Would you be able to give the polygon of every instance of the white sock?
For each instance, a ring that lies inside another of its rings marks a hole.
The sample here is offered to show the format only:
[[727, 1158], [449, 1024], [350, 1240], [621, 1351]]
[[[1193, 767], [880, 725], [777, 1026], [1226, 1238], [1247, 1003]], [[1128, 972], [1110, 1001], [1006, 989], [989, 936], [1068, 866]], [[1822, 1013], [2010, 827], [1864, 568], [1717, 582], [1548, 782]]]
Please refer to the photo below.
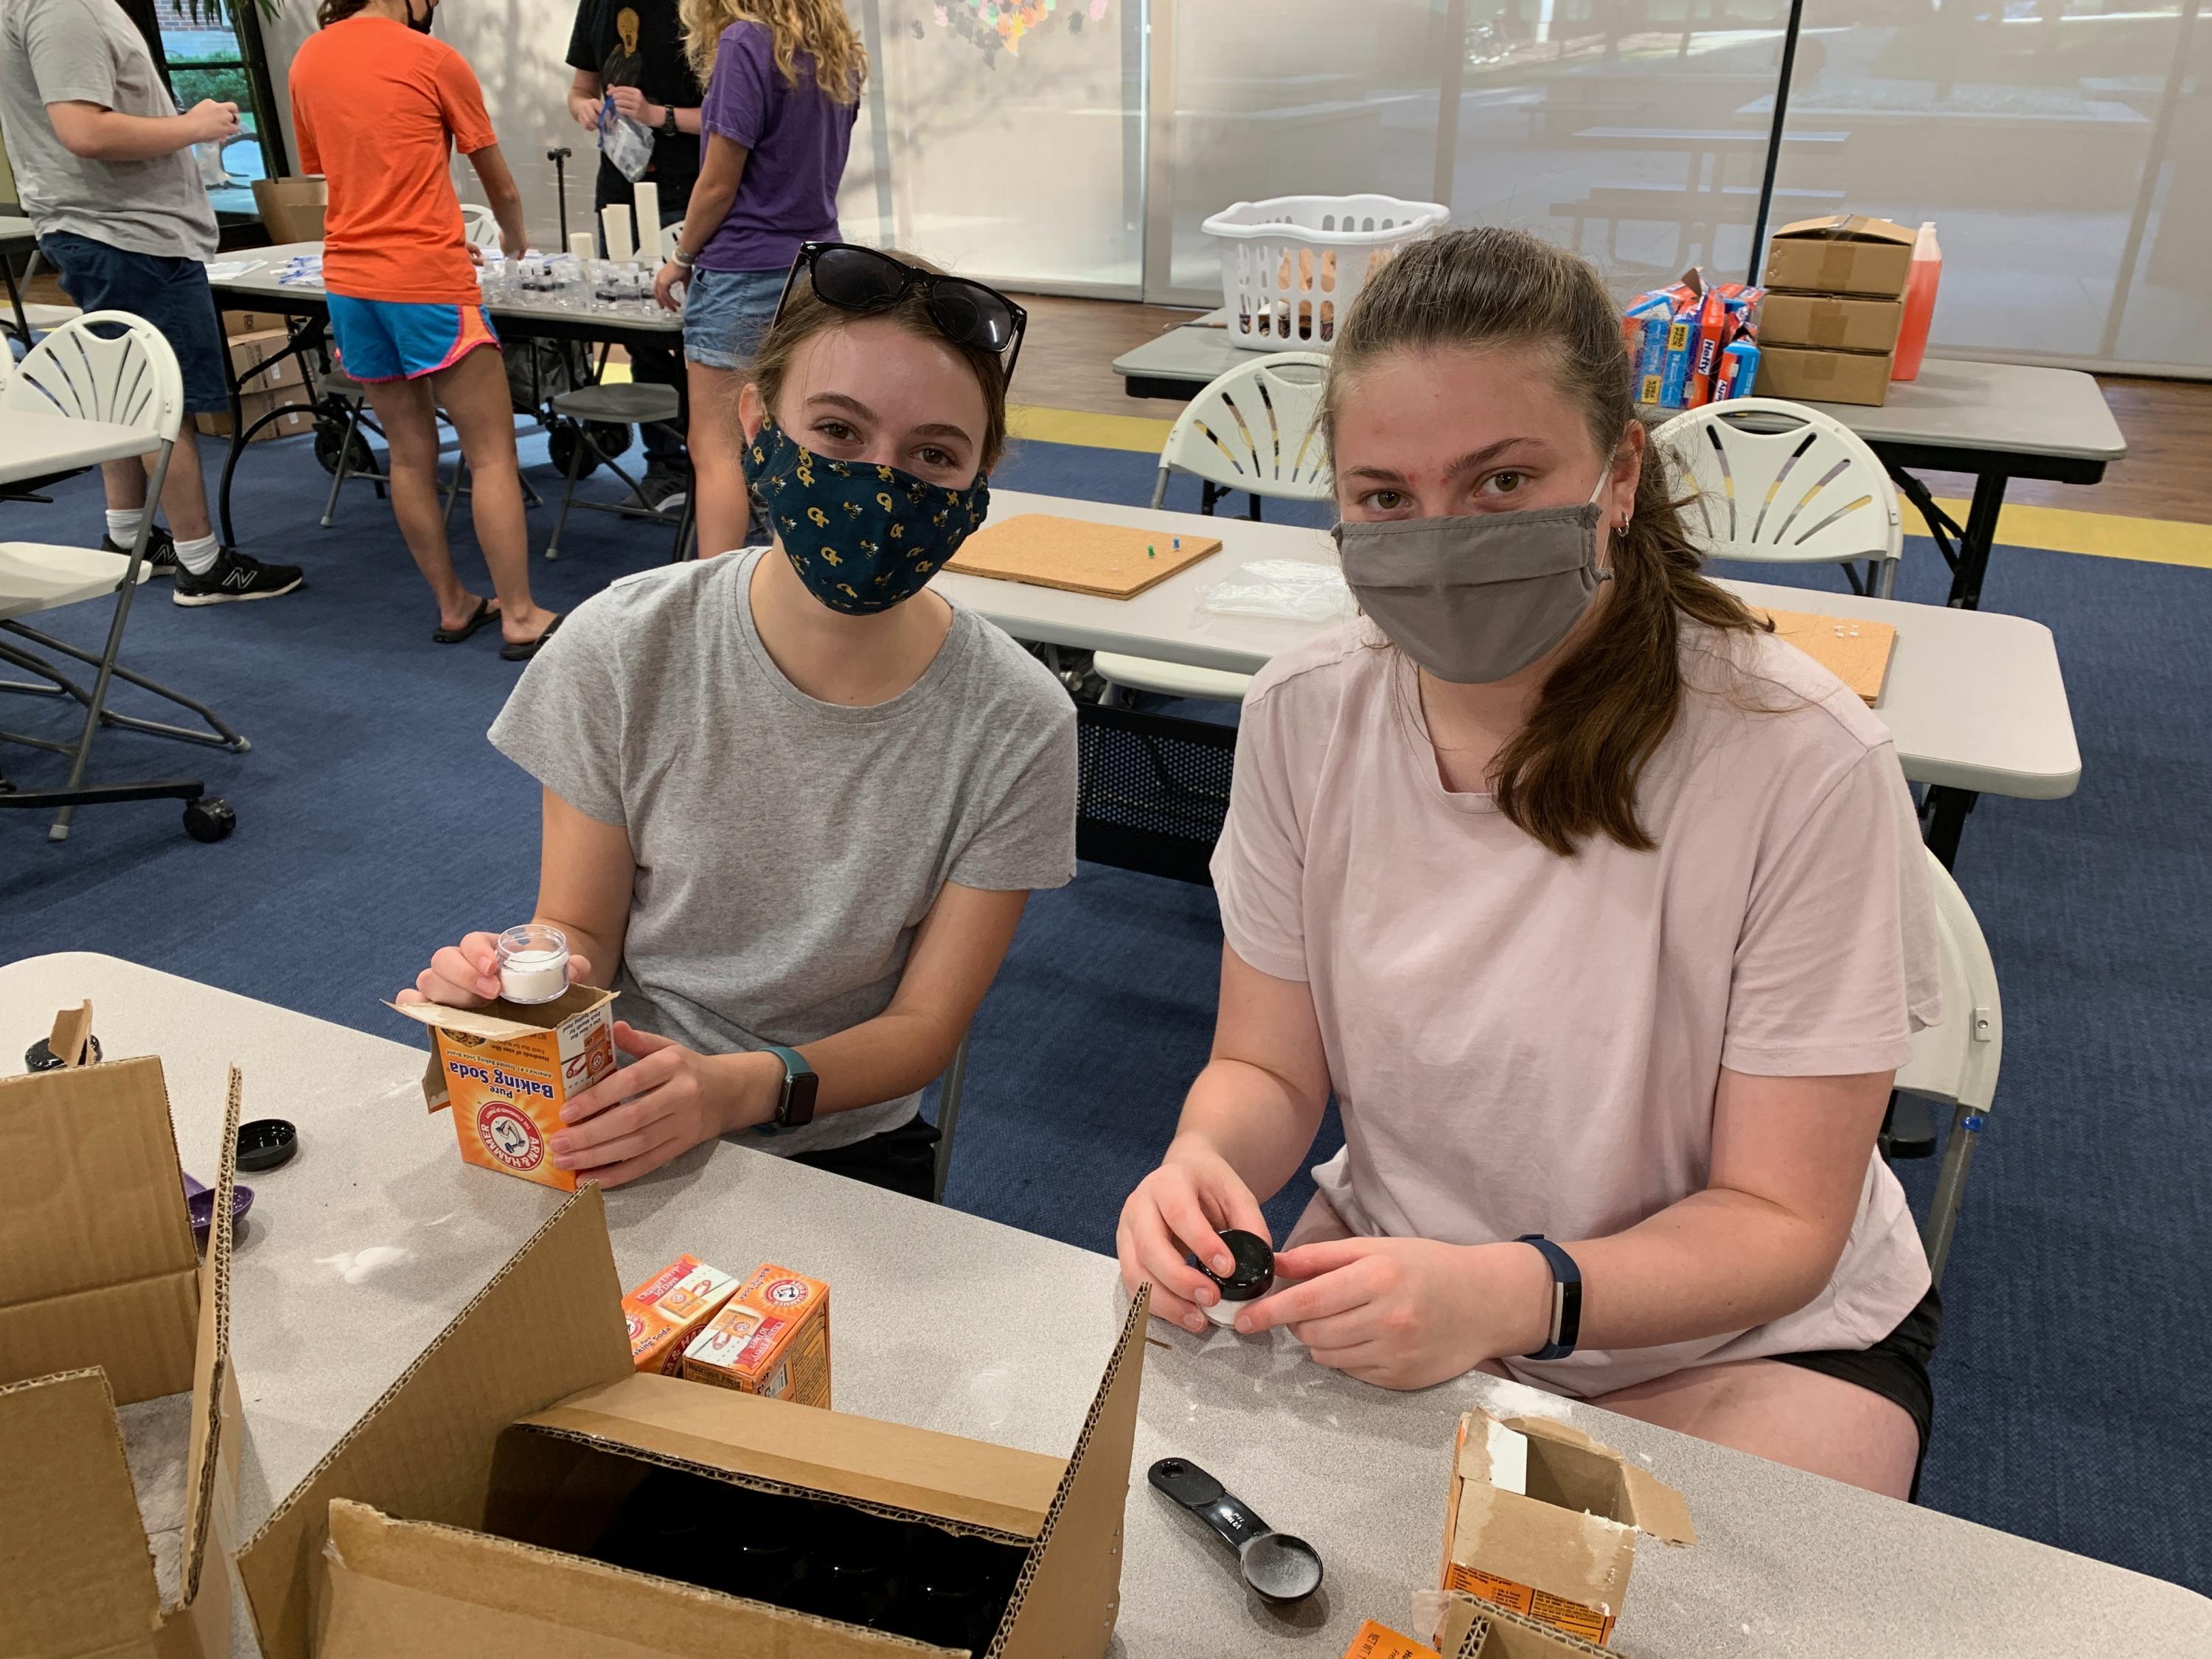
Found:
[[217, 538], [212, 532], [204, 537], [191, 540], [177, 539], [175, 545], [179, 565], [194, 576], [204, 574], [215, 565], [219, 551]]
[[108, 508], [106, 512], [107, 536], [118, 546], [128, 550], [137, 531], [141, 517], [145, 509], [120, 509]]

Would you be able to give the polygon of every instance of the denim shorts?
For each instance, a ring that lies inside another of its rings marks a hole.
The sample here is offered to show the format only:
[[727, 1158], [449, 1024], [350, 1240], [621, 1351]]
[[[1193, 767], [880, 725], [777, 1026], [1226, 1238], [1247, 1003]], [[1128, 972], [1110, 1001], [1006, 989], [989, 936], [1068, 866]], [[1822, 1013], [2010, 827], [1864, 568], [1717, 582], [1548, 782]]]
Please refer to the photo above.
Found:
[[697, 267], [689, 276], [682, 321], [686, 359], [712, 368], [735, 370], [749, 368], [762, 337], [772, 319], [788, 275], [787, 270], [726, 271]]
[[72, 233], [56, 231], [40, 239], [40, 248], [72, 302], [86, 312], [118, 309], [149, 321], [167, 340], [179, 362], [185, 392], [184, 408], [187, 413], [215, 413], [228, 409], [228, 388], [222, 331], [204, 265], [198, 260], [144, 253], [124, 249]]

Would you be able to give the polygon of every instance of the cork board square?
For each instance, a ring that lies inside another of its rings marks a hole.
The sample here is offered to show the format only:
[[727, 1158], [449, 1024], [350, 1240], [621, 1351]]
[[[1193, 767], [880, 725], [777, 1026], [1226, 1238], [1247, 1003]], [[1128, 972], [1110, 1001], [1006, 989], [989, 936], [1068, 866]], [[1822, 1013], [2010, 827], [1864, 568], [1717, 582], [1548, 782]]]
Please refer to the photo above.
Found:
[[1037, 514], [1026, 514], [989, 524], [968, 539], [944, 568], [953, 572], [1017, 581], [1105, 598], [1126, 600], [1220, 550], [1223, 543], [1213, 538], [1139, 529]]
[[1820, 663], [1871, 707], [1880, 698], [1896, 641], [1896, 629], [1891, 624], [1777, 610], [1765, 612], [1774, 623], [1776, 634]]

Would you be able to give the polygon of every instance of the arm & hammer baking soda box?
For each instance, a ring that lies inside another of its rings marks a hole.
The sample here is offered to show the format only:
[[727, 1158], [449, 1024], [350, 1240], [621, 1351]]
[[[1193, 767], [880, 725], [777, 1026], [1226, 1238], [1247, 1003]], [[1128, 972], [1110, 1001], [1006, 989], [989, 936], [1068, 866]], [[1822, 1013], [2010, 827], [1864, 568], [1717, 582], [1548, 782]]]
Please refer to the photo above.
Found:
[[623, 1296], [622, 1305], [636, 1370], [681, 1376], [684, 1351], [695, 1336], [738, 1289], [738, 1280], [685, 1254]]
[[688, 1379], [755, 1395], [829, 1407], [831, 1392], [828, 1284], [772, 1264], [761, 1267], [708, 1323], [684, 1352], [682, 1375]]
[[576, 1190], [578, 1176], [553, 1164], [549, 1139], [561, 1128], [562, 1105], [615, 1070], [611, 1005], [617, 994], [576, 983], [552, 1001], [528, 1006], [496, 1000], [471, 1010], [425, 1002], [386, 1005], [431, 1029], [432, 1053], [422, 1085], [430, 1111], [451, 1108], [461, 1157], [465, 1162], [563, 1191]]

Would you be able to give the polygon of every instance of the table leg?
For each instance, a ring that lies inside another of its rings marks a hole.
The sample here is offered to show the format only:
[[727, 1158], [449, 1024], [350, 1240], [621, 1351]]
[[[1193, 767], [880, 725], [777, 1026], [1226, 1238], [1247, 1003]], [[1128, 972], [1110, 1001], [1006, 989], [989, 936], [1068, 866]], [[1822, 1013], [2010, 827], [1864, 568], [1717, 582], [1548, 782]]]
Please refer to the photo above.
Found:
[[1923, 837], [1927, 848], [1947, 870], [1954, 868], [1965, 820], [1979, 799], [1977, 792], [1946, 786], [1930, 786], [1923, 806], [1924, 831]]
[[1959, 542], [1959, 559], [1947, 604], [1952, 608], [1978, 609], [2008, 483], [2004, 475], [1985, 473], [1978, 476], [1964, 532]]
[[234, 473], [243, 451], [245, 424], [241, 379], [231, 356], [228, 337], [224, 338], [222, 353], [230, 417], [230, 430], [228, 451], [218, 488], [218, 524], [222, 547], [234, 552], [237, 544], [233, 523], [231, 497]]
[[20, 332], [27, 349], [33, 344], [30, 328], [21, 297], [12, 268], [12, 263], [7, 256], [0, 255], [0, 280], [4, 280], [9, 301], [15, 327]]

